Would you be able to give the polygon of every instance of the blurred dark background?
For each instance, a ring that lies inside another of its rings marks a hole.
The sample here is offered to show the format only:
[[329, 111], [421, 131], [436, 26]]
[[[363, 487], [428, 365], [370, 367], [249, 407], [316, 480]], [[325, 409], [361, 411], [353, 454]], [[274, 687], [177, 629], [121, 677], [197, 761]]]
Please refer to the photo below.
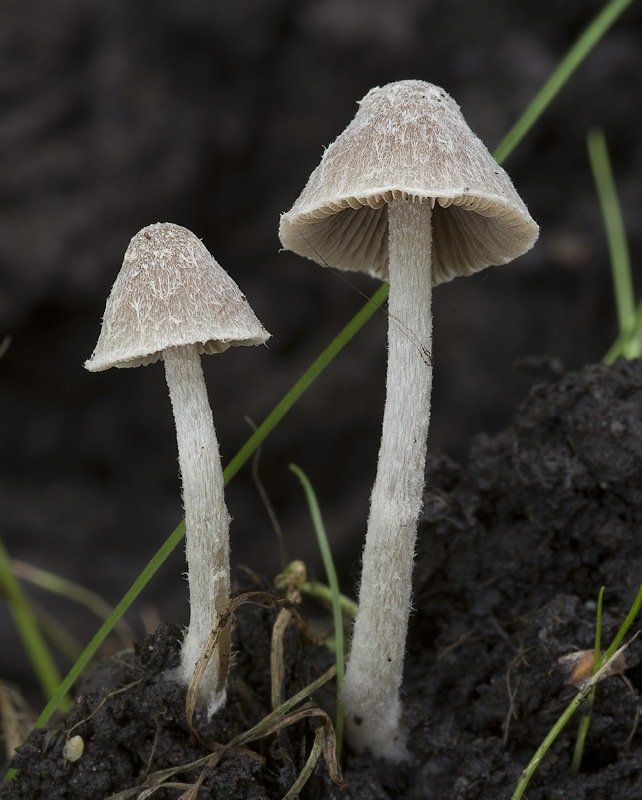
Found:
[[[238, 284], [273, 337], [268, 348], [242, 348], [203, 361], [224, 461], [229, 461], [251, 432], [246, 416], [258, 424], [378, 285], [368, 277], [336, 274], [278, 249], [278, 217], [294, 202], [325, 147], [351, 121], [358, 100], [373, 86], [408, 77], [440, 84], [457, 100], [472, 128], [493, 150], [600, 7], [599, 0], [542, 1], [536, 6], [504, 0], [441, 2], [430, 0], [201, 0], [89, 3], [78, 0], [6, 0], [0, 23], [0, 335], [12, 338], [0, 365], [0, 533], [11, 555], [88, 585], [114, 605], [182, 517], [174, 430], [162, 366], [91, 374], [82, 369], [97, 339], [104, 304], [130, 238], [149, 222], [172, 221], [193, 229]], [[592, 126], [603, 127], [610, 149], [636, 275], [642, 249], [642, 8], [634, 2], [504, 165], [542, 230], [536, 249], [514, 263], [439, 287], [434, 297], [435, 374], [430, 446], [464, 462], [471, 435], [502, 430], [536, 376], [515, 369], [516, 362], [532, 355], [555, 355], [570, 369], [601, 358], [617, 333], [607, 247], [586, 153], [586, 132]], [[301, 488], [286, 466], [293, 461], [306, 471], [317, 491], [346, 592], [352, 590], [375, 469], [383, 402], [386, 318], [380, 312], [326, 371], [266, 441], [258, 467], [292, 557], [305, 558], [312, 572], [323, 577]], [[271, 577], [281, 568], [275, 536], [247, 465], [228, 487], [233, 561]], [[188, 619], [182, 550], [178, 548], [143, 594], [128, 618], [141, 635], [141, 614], [182, 623]], [[29, 670], [6, 609], [0, 613], [0, 676], [30, 688]], [[85, 643], [97, 622], [77, 606], [32, 592]]]

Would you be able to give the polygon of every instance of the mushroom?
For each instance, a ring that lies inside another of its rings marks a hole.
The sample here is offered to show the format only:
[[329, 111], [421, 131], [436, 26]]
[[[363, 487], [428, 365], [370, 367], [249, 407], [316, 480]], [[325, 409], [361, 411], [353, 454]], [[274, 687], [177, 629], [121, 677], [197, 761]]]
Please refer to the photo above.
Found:
[[493, 265], [506, 263], [533, 247], [539, 230], [508, 177], [469, 128], [454, 100], [439, 87], [420, 81], [403, 81], [372, 89], [360, 102], [357, 114], [344, 132], [329, 146], [292, 209], [281, 216], [279, 234], [283, 247], [327, 266], [368, 273], [389, 283], [388, 365], [385, 408], [377, 472], [372, 492], [362, 564], [359, 603], [343, 688], [347, 739], [359, 753], [367, 748], [376, 756], [400, 761], [408, 756], [399, 695], [411, 597], [411, 584], [417, 521], [422, 506], [432, 373], [431, 286]]
[[[89, 371], [101, 371], [113, 367], [139, 367], [163, 359], [176, 429], [183, 496], [190, 605], [190, 622], [184, 638], [177, 680], [189, 686], [199, 657], [218, 616], [225, 609], [230, 595], [229, 530], [230, 517], [224, 501], [224, 482], [219, 450], [200, 359], [202, 353], [220, 353], [232, 346], [264, 344], [269, 337], [239, 289], [195, 235], [181, 226], [160, 222], [142, 229], [129, 243], [121, 269], [107, 301], [100, 335], [92, 356], [84, 365]], [[230, 638], [221, 641], [204, 674], [199, 687], [199, 698], [207, 704], [210, 715], [224, 702]]]

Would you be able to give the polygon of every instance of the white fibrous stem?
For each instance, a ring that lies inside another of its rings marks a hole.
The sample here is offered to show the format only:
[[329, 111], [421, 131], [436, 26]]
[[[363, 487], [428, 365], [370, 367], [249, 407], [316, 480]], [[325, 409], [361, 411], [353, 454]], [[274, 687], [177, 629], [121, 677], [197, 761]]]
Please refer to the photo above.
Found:
[[374, 756], [396, 761], [407, 759], [406, 733], [401, 724], [400, 688], [411, 598], [411, 586], [418, 516], [422, 508], [432, 374], [431, 266], [432, 260], [431, 208], [429, 202], [419, 203], [396, 199], [388, 205], [389, 266], [388, 335], [388, 362], [386, 399], [377, 473], [373, 488], [363, 558], [358, 610], [343, 688], [347, 739], [358, 752], [369, 749]]
[[[178, 675], [180, 682], [187, 687], [191, 682], [197, 662], [220, 613], [224, 611], [230, 599], [229, 535], [230, 517], [225, 504], [223, 474], [218, 444], [199, 355], [194, 345], [167, 348], [163, 352], [167, 382], [175, 420], [184, 505], [186, 553], [190, 603], [190, 623], [184, 638]], [[200, 682], [198, 696], [207, 706], [210, 715], [224, 703], [229, 654], [229, 634], [221, 638]]]

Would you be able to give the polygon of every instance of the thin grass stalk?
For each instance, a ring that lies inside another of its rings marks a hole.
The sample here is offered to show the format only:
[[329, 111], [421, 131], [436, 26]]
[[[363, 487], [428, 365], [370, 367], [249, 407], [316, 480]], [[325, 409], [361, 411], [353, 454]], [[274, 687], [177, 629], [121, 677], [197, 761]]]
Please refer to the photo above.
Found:
[[627, 343], [631, 338], [636, 330], [642, 330], [642, 301], [640, 301], [636, 308], [634, 322], [632, 328], [620, 333], [602, 359], [602, 363], [606, 365], [610, 365], [620, 356], [624, 355], [624, 351]]
[[[332, 606], [332, 591], [329, 586], [322, 583], [315, 579], [309, 579], [302, 584], [299, 588], [301, 592], [315, 598]], [[350, 598], [340, 593], [339, 599], [342, 611], [344, 614], [354, 618], [358, 608], [358, 604]]]
[[494, 153], [496, 160], [501, 164], [526, 135], [580, 65], [610, 28], [634, 0], [610, 0], [593, 20], [573, 45], [512, 128], [498, 146]]
[[[111, 606], [96, 593], [82, 585], [18, 559], [12, 559], [12, 568], [16, 576], [44, 590], [58, 595], [83, 606], [104, 621], [108, 619], [113, 610]], [[120, 637], [123, 646], [128, 647], [135, 637], [134, 630], [122, 619], [116, 627], [116, 632]]]
[[630, 259], [620, 204], [612, 171], [604, 133], [601, 129], [595, 128], [590, 130], [587, 136], [587, 145], [590, 163], [603, 218], [609, 248], [612, 277], [620, 334], [626, 334], [622, 347], [622, 354], [629, 359], [638, 357], [642, 353], [640, 334], [635, 328], [636, 313]]
[[[595, 685], [599, 682], [601, 675], [608, 673], [609, 668], [613, 665], [630, 642], [618, 649], [624, 637], [630, 628], [642, 605], [642, 585], [641, 583], [633, 604], [627, 616], [606, 652], [600, 659], [591, 677], [565, 710], [540, 745], [531, 760], [522, 773], [515, 790], [511, 796], [511, 800], [520, 800], [523, 796], [529, 782], [544, 756], [571, 717], [579, 707]], [[639, 636], [637, 632], [633, 638]]]
[[[589, 695], [588, 701], [589, 705], [589, 712], [582, 717], [577, 737], [571, 767], [571, 771], [575, 776], [579, 773], [589, 727], [596, 691], [597, 685], [594, 685]], [[602, 608], [604, 587], [601, 587], [598, 598], [596, 620], [596, 626], [592, 674], [594, 675], [597, 670], [600, 657]]]
[[[61, 681], [61, 677], [52, 654], [39, 627], [34, 613], [31, 608], [19, 582], [12, 571], [9, 557], [2, 541], [0, 539], [0, 582], [13, 620], [26, 653], [44, 694], [48, 699], [56, 695]], [[57, 700], [68, 707], [70, 703], [69, 698], [65, 698], [66, 690]]]
[[343, 619], [339, 584], [330, 546], [316, 496], [310, 481], [302, 470], [294, 464], [290, 464], [289, 469], [297, 476], [303, 487], [306, 496], [313, 525], [331, 593], [331, 598], [335, 636], [335, 650], [337, 697], [336, 715], [335, 724], [337, 756], [341, 757], [343, 734], [343, 706], [341, 701], [344, 672], [345, 668]]

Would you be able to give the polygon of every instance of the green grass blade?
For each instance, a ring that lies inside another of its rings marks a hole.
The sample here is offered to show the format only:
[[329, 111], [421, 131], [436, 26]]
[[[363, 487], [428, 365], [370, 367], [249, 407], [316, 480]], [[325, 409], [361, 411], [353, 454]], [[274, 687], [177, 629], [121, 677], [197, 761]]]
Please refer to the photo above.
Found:
[[224, 470], [225, 482], [229, 482], [257, 448], [325, 368], [384, 303], [388, 294], [388, 284], [384, 283], [350, 321], [283, 398], [231, 461]]
[[[571, 770], [575, 776], [579, 773], [589, 727], [597, 686], [593, 685], [588, 699], [589, 705], [588, 713], [583, 716], [580, 725], [572, 759]], [[593, 662], [592, 674], [596, 673], [600, 658], [602, 609], [603, 601], [604, 587], [601, 587], [598, 598], [596, 620], [596, 625]]]
[[[103, 621], [109, 618], [113, 610], [112, 606], [96, 593], [84, 586], [53, 573], [17, 559], [12, 559], [12, 569], [17, 577], [48, 592], [58, 595], [82, 606], [98, 617]], [[116, 628], [124, 647], [129, 647], [134, 638], [134, 632], [124, 620], [120, 620]]]
[[549, 732], [524, 770], [512, 795], [510, 800], [520, 800], [523, 795], [532, 776], [546, 753], [571, 717], [579, 707], [602, 676], [600, 670], [606, 673], [628, 645], [628, 643], [612, 655], [609, 660], [603, 661], [597, 671], [589, 680], [584, 688], [576, 695]]
[[636, 358], [641, 354], [640, 343], [640, 334], [634, 335], [636, 314], [631, 268], [628, 247], [621, 210], [604, 135], [601, 129], [591, 129], [587, 136], [587, 143], [589, 158], [603, 217], [609, 247], [615, 299], [620, 333], [625, 335], [622, 354], [627, 358]]
[[[300, 591], [325, 603], [332, 606], [333, 593], [330, 587], [314, 579], [309, 579], [300, 586]], [[342, 594], [339, 597], [341, 607], [344, 614], [353, 618], [355, 617], [358, 609], [358, 604], [353, 600]]]
[[344, 669], [344, 646], [343, 623], [340, 592], [338, 580], [329, 543], [316, 496], [309, 480], [303, 471], [296, 465], [290, 463], [289, 468], [298, 478], [303, 487], [309, 507], [310, 513], [331, 592], [333, 617], [335, 636], [336, 674], [337, 684], [337, 707], [335, 728], [337, 756], [341, 756], [343, 730], [343, 709], [341, 697]]
[[634, 603], [611, 644], [598, 664], [596, 669], [600, 669], [609, 658], [613, 655], [620, 645], [624, 637], [633, 623], [642, 606], [642, 584], [638, 590]]
[[600, 671], [606, 672], [610, 665], [614, 663], [627, 645], [618, 650], [623, 639], [630, 628], [642, 605], [642, 583], [639, 588], [633, 605], [608, 649], [594, 668], [592, 677], [572, 701], [549, 732], [524, 770], [510, 800], [520, 800], [524, 793], [531, 778], [542, 759], [565, 725], [600, 679]]
[[42, 727], [47, 723], [58, 706], [62, 697], [67, 693], [89, 662], [111, 630], [140, 593], [144, 587], [180, 541], [184, 534], [184, 524], [182, 521], [156, 553], [149, 563], [92, 639], [55, 692], [51, 699], [36, 722], [36, 727]]
[[550, 104], [581, 63], [633, 0], [610, 0], [589, 25], [576, 41], [555, 70], [536, 95], [525, 111], [496, 149], [494, 155], [498, 163], [502, 163], [509, 154], [524, 137]]
[[[49, 698], [58, 695], [61, 678], [58, 668], [39, 627], [34, 614], [23, 592], [19, 582], [12, 571], [9, 557], [2, 541], [0, 539], [0, 582], [9, 607], [9, 610], [25, 650], [45, 696]], [[57, 702], [69, 706], [66, 690], [59, 695]]]
[[[626, 346], [630, 339], [632, 333], [630, 330], [620, 333], [616, 339], [602, 359], [602, 363], [609, 365], [613, 363], [619, 356], [624, 355]], [[633, 326], [633, 330], [638, 332], [642, 331], [642, 301], [640, 301], [636, 308]]]
[[[302, 593], [314, 598], [331, 608], [333, 595], [331, 587], [315, 579], [308, 578], [303, 562], [296, 560], [289, 563], [275, 581], [277, 588], [286, 585], [291, 585], [290, 580], [294, 574], [299, 577], [303, 574], [303, 583], [298, 580], [293, 583]], [[342, 611], [344, 615], [355, 618], [358, 608], [358, 603], [346, 596], [340, 593], [339, 598]]]
[[594, 674], [597, 670], [600, 657], [601, 641], [601, 635], [602, 613], [603, 601], [604, 587], [601, 587], [598, 597], [596, 620], [596, 627], [594, 651], [594, 660], [592, 673]]
[[[181, 522], [160, 548], [113, 611], [111, 615], [99, 629], [69, 672], [60, 684], [35, 723], [36, 728], [44, 727], [59, 706], [66, 695], [105, 639], [125, 612], [134, 601], [158, 569], [171, 553], [184, 536], [184, 522]], [[5, 776], [6, 781], [15, 777], [15, 769], [10, 769]]]

